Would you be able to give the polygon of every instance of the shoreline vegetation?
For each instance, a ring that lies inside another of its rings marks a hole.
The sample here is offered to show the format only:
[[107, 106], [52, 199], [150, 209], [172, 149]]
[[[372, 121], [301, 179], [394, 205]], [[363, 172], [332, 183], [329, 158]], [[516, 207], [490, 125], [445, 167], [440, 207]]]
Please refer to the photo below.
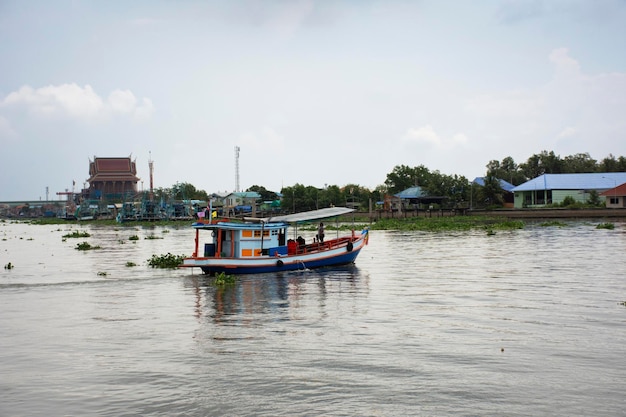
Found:
[[[461, 233], [484, 233], [488, 236], [496, 236], [497, 232], [523, 229], [530, 224], [545, 227], [568, 227], [567, 220], [587, 221], [596, 224], [596, 229], [615, 229], [614, 221], [626, 221], [626, 216], [583, 216], [578, 212], [563, 216], [564, 212], [557, 218], [553, 216], [518, 217], [488, 214], [454, 215], [444, 215], [441, 211], [439, 215], [429, 216], [405, 216], [373, 219], [366, 213], [355, 213], [339, 217], [336, 222], [328, 222], [326, 226], [327, 230], [349, 230], [353, 228], [358, 231], [367, 228], [371, 230], [404, 231], [415, 231], [427, 233], [444, 233], [448, 232]], [[176, 229], [189, 229], [194, 221], [188, 220], [136, 221], [120, 223], [115, 220], [94, 220], [84, 221], [55, 218], [36, 218], [34, 219], [0, 219], [0, 226], [4, 223], [21, 223], [35, 225], [65, 225], [71, 227], [92, 225], [117, 229], [137, 230], [141, 228], [149, 229], [158, 226], [172, 227]], [[165, 255], [154, 255], [146, 261], [148, 265], [154, 268], [177, 268], [182, 261], [183, 255], [173, 255], [169, 253]], [[75, 230], [62, 236], [62, 241], [72, 238], [85, 238], [91, 235], [87, 232]], [[97, 246], [91, 246], [87, 241], [76, 244], [75, 249], [83, 251], [101, 248]], [[303, 230], [315, 231], [318, 225], [312, 224], [301, 225]], [[216, 285], [229, 283], [233, 280], [224, 278], [216, 279]], [[11, 269], [15, 266], [10, 262], [3, 268]], [[138, 240], [138, 235], [132, 235], [128, 240]], [[126, 267], [137, 266], [132, 262], [126, 262]]]
[[[546, 225], [564, 225], [563, 220], [596, 220], [601, 223], [626, 220], [626, 211], [604, 210], [582, 210], [534, 210], [530, 211], [512, 210], [474, 212], [463, 215], [453, 215], [444, 212], [422, 213], [396, 213], [395, 217], [374, 218], [367, 213], [355, 213], [338, 218], [341, 229], [350, 229], [354, 223], [355, 229], [366, 228], [373, 230], [423, 231], [428, 232], [484, 230], [488, 231], [522, 229], [527, 224], [541, 222]], [[120, 223], [115, 220], [92, 220], [84, 221], [55, 218], [38, 218], [34, 219], [0, 219], [0, 222], [12, 222], [29, 223], [35, 225], [54, 225], [59, 224], [113, 226], [122, 229], [126, 228], [164, 226], [176, 228], [189, 228], [193, 220], [183, 220], [137, 221]], [[332, 229], [337, 228], [330, 221], [328, 227]], [[305, 229], [316, 225], [302, 225]]]

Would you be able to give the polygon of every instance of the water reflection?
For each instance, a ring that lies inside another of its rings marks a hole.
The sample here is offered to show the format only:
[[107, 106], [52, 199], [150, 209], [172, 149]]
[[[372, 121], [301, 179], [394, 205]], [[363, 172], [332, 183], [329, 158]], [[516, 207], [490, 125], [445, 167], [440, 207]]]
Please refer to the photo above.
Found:
[[231, 285], [214, 285], [214, 277], [203, 275], [194, 275], [186, 278], [185, 287], [189, 288], [194, 296], [194, 314], [197, 318], [208, 317], [216, 324], [227, 324], [234, 320], [250, 322], [257, 320], [264, 321], [263, 314], [268, 314], [275, 320], [288, 320], [292, 317], [297, 317], [296, 311], [301, 308], [303, 298], [316, 299], [318, 313], [323, 314], [329, 293], [363, 295], [369, 291], [367, 276], [354, 265], [306, 271], [283, 272], [274, 274], [264, 274], [238, 277], [236, 283]]

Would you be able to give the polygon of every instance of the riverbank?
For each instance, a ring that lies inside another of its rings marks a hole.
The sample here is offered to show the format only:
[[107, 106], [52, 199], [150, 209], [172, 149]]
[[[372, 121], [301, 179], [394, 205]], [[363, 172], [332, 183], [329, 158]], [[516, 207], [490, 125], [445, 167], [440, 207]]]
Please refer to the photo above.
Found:
[[[465, 230], [483, 228], [488, 230], [497, 229], [516, 229], [523, 228], [525, 222], [548, 220], [576, 220], [587, 219], [599, 222], [626, 221], [626, 209], [611, 209], [600, 208], [596, 209], [536, 209], [468, 210], [464, 212], [445, 210], [391, 212], [359, 213], [350, 214], [339, 218], [339, 223], [343, 224], [344, 229], [349, 224], [355, 223], [362, 227], [368, 226], [372, 229], [381, 230]], [[119, 223], [114, 220], [67, 220], [55, 218], [36, 218], [34, 219], [0, 219], [1, 223], [14, 221], [28, 223], [36, 225], [57, 224], [80, 225], [94, 224], [104, 226], [113, 226], [120, 229], [127, 228], [163, 226], [178, 228], [190, 228], [191, 220], [182, 220], [138, 221]]]
[[452, 217], [472, 216], [505, 218], [512, 219], [597, 219], [626, 220], [626, 208], [611, 209], [603, 208], [570, 209], [566, 208], [549, 208], [541, 209], [536, 208], [532, 209], [503, 209], [491, 210], [477, 209], [461, 211], [455, 210], [415, 210], [387, 212], [377, 212], [369, 214], [355, 214], [361, 221], [374, 221], [382, 219], [425, 218]]
[[548, 208], [547, 208], [545, 209], [513, 209], [491, 210], [474, 210], [468, 211], [468, 215], [492, 216], [497, 217], [505, 217], [511, 219], [552, 219], [556, 218], [563, 219], [583, 219], [587, 218], [592, 219], [626, 220], [626, 208], [622, 209], [593, 208], [587, 209]]

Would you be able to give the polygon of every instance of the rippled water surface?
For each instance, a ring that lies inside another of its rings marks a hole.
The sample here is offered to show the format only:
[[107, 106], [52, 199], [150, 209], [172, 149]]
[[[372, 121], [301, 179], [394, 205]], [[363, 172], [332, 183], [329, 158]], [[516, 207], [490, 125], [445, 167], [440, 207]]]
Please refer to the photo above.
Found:
[[[39, 226], [6, 222], [0, 223], [0, 263], [16, 265], [14, 269], [0, 269], [0, 416], [165, 416], [180, 415], [253, 416], [331, 415], [336, 416], [614, 416], [626, 414], [626, 225], [618, 222], [614, 230], [596, 229], [596, 223], [580, 221], [549, 227], [530, 224], [521, 230], [498, 232], [437, 233], [372, 231], [369, 243], [352, 267], [302, 272], [241, 277], [234, 286], [218, 288], [210, 278], [194, 271], [151, 269], [146, 262], [153, 254], [192, 252], [193, 232], [185, 227], [129, 228], [67, 225]], [[62, 236], [76, 230], [90, 232], [91, 237], [64, 240]], [[101, 249], [82, 252], [74, 248], [83, 240]]]

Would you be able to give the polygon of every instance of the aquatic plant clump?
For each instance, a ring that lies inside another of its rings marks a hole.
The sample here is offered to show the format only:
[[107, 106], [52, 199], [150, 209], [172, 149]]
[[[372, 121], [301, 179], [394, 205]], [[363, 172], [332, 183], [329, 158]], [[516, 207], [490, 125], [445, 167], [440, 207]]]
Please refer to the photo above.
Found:
[[83, 251], [90, 250], [99, 249], [102, 247], [98, 246], [93, 246], [91, 245], [87, 242], [82, 242], [77, 244], [75, 249]]
[[224, 272], [223, 272], [216, 274], [215, 278], [214, 283], [217, 286], [231, 285], [235, 284], [237, 279], [235, 275], [229, 275]]
[[164, 255], [159, 255], [153, 254], [151, 258], [148, 261], [148, 265], [154, 268], [167, 268], [172, 269], [176, 268], [182, 264], [184, 257], [183, 255], [175, 255], [168, 253]]
[[551, 221], [546, 221], [541, 223], [540, 226], [545, 227], [550, 227], [554, 226], [559, 227], [566, 227], [567, 225], [567, 223], [561, 221], [553, 220]]
[[606, 222], [605, 223], [601, 223], [596, 226], [597, 229], [604, 229], [613, 230], [615, 227], [614, 223]]
[[92, 236], [87, 232], [72, 231], [74, 232], [70, 233], [69, 233], [62, 236], [64, 238], [86, 238]]

